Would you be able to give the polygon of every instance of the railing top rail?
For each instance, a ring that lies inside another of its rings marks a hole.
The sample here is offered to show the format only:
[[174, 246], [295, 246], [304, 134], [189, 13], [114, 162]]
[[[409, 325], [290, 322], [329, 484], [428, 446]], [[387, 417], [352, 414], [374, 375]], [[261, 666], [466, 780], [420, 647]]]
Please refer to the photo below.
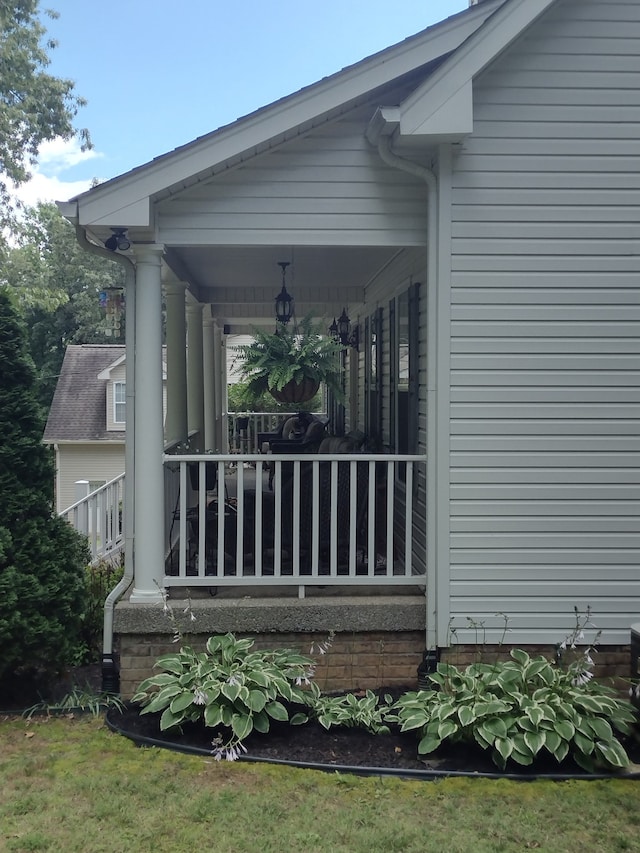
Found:
[[110, 487], [114, 486], [125, 478], [125, 473], [123, 473], [114, 478], [97, 489], [91, 492], [60, 512], [59, 515], [65, 515], [78, 507], [90, 499], [105, 491]]
[[427, 459], [425, 454], [398, 454], [388, 453], [384, 454], [370, 453], [303, 453], [298, 454], [294, 453], [279, 454], [262, 454], [258, 453], [240, 454], [165, 454], [162, 460], [166, 463], [222, 462], [227, 463], [261, 462], [266, 463], [276, 461], [288, 462], [301, 461], [313, 461], [326, 462], [331, 461], [384, 462], [423, 462]]

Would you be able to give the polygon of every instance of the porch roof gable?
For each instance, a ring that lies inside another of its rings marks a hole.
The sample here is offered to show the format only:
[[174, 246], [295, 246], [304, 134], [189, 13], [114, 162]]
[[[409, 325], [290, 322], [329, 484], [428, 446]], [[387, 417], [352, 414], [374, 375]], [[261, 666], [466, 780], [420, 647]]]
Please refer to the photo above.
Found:
[[473, 80], [485, 68], [523, 32], [558, 0], [507, 0], [452, 54], [395, 110], [382, 111], [390, 124], [399, 126], [400, 137], [428, 137], [432, 139], [454, 141], [473, 131]]
[[503, 4], [514, 0], [486, 0], [401, 42], [230, 124], [178, 148], [59, 205], [64, 215], [89, 228], [113, 226], [146, 228], [152, 223], [151, 203], [226, 168], [239, 158], [246, 159], [323, 121], [378, 89], [456, 50]]

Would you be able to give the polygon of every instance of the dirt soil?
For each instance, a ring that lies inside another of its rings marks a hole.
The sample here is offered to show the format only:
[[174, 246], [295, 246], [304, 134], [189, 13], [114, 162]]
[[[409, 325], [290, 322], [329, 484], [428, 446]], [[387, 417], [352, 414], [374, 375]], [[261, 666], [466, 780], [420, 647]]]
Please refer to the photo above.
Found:
[[[322, 764], [330, 767], [365, 768], [383, 768], [394, 771], [401, 775], [403, 771], [425, 771], [502, 774], [485, 751], [471, 745], [451, 745], [423, 758], [417, 754], [417, 738], [415, 733], [394, 731], [390, 734], [374, 735], [359, 729], [332, 728], [328, 731], [314, 721], [301, 726], [291, 726], [285, 723], [272, 723], [270, 732], [265, 735], [254, 733], [245, 742], [250, 757], [258, 759], [272, 759], [303, 763], [307, 765]], [[109, 721], [126, 736], [149, 738], [157, 743], [180, 748], [195, 748], [210, 753], [215, 732], [199, 724], [185, 725], [181, 734], [159, 731], [159, 714], [140, 715], [138, 707], [130, 707], [123, 712], [109, 711]], [[536, 763], [535, 769], [517, 766], [507, 767], [508, 772], [526, 776], [544, 775], [588, 775], [570, 760], [559, 765], [550, 757]], [[631, 760], [640, 763], [640, 751], [636, 746]]]

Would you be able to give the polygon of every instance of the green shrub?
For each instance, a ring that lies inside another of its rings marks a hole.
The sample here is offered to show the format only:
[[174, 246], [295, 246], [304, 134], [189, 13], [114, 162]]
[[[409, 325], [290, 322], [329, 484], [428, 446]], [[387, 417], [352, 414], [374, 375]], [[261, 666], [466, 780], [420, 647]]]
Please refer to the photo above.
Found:
[[544, 751], [560, 762], [570, 755], [578, 765], [591, 772], [599, 767], [614, 769], [625, 767], [630, 761], [616, 734], [629, 734], [636, 717], [631, 704], [618, 698], [613, 690], [584, 676], [584, 668], [579, 662], [564, 670], [542, 657], [532, 658], [523, 650], [512, 649], [510, 660], [491, 664], [477, 662], [462, 670], [453, 665], [439, 664], [436, 673], [427, 676], [434, 688], [405, 694], [394, 706], [402, 731], [417, 730], [421, 738], [418, 747], [419, 754], [430, 754], [446, 741], [474, 743], [490, 751], [494, 763], [503, 770], [508, 760], [521, 765], [531, 765]]
[[218, 738], [214, 743], [216, 757], [236, 758], [244, 748], [243, 742], [253, 730], [263, 733], [269, 732], [270, 720], [287, 721], [294, 725], [306, 722], [308, 718], [302, 711], [291, 717], [282, 700], [307, 706], [317, 689], [311, 680], [315, 661], [292, 650], [252, 651], [253, 639], [238, 639], [230, 633], [209, 638], [205, 652], [198, 653], [188, 647], [181, 648], [177, 653], [163, 656], [154, 664], [163, 672], [143, 680], [132, 700], [143, 705], [142, 714], [161, 711], [160, 728], [164, 730], [176, 728], [186, 722], [202, 721], [205, 726], [226, 731], [227, 739]]
[[49, 449], [42, 444], [43, 417], [35, 396], [33, 365], [27, 355], [24, 332], [5, 292], [0, 290], [0, 362], [3, 368], [0, 389], [0, 572], [0, 677], [29, 669], [59, 669], [71, 661], [78, 643], [80, 627], [86, 604], [86, 593], [83, 573], [88, 560], [86, 539], [53, 513], [54, 467]]
[[104, 618], [104, 604], [107, 596], [120, 580], [123, 574], [123, 562], [105, 559], [95, 564], [86, 566], [85, 575], [86, 602], [81, 622], [79, 637], [74, 656], [76, 664], [86, 664], [101, 661]]

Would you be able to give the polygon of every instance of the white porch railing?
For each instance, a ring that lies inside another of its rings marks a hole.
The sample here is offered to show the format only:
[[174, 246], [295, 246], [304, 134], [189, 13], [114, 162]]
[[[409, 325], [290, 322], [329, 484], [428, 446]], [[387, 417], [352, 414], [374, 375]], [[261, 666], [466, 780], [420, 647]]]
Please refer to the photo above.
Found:
[[92, 564], [100, 560], [117, 556], [124, 549], [124, 490], [125, 474], [123, 473], [96, 490], [86, 495], [59, 514], [64, 518], [79, 532], [87, 536]]
[[[251, 453], [256, 454], [261, 452], [258, 437], [260, 433], [274, 432], [283, 420], [298, 413], [296, 412], [278, 412], [274, 413], [260, 412], [228, 412], [229, 445], [230, 451], [234, 453]], [[323, 413], [315, 413], [315, 417], [323, 417]]]
[[[168, 503], [165, 586], [251, 586], [296, 585], [302, 598], [305, 586], [425, 584], [425, 491], [426, 459], [419, 455], [353, 454], [268, 455], [250, 454], [164, 456]], [[268, 489], [269, 466], [273, 466], [273, 489]]]

